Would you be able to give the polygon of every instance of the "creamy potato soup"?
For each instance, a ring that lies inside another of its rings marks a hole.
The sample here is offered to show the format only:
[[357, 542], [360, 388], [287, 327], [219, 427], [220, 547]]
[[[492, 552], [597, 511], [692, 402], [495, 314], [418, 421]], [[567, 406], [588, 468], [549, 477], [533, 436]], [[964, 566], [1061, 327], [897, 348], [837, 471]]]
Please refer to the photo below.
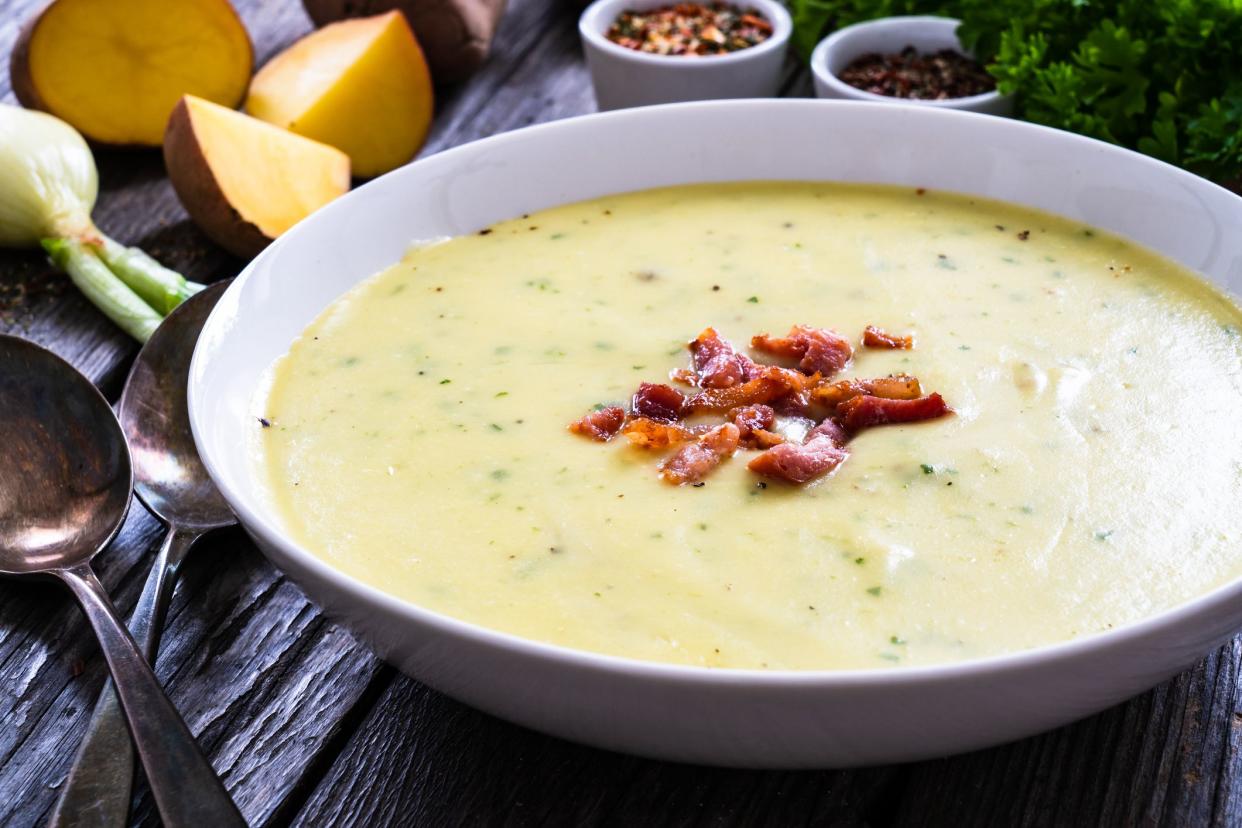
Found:
[[[275, 366], [255, 414], [256, 463], [292, 536], [338, 570], [431, 610], [524, 637], [618, 656], [712, 667], [765, 668], [864, 668], [966, 660], [1096, 634], [1183, 602], [1240, 574], [1238, 485], [1242, 475], [1242, 319], [1235, 304], [1194, 275], [1139, 247], [1071, 221], [1006, 204], [928, 191], [815, 183], [749, 183], [671, 188], [623, 195], [553, 209], [418, 249], [331, 304]], [[566, 426], [596, 406], [625, 405], [641, 381], [668, 382], [669, 371], [689, 366], [688, 342], [710, 325], [745, 353], [752, 334], [782, 335], [795, 323], [836, 329], [858, 349], [842, 377], [916, 376], [953, 406], [949, 417], [861, 431], [836, 471], [801, 486], [766, 481], [746, 468], [753, 451], [740, 450], [697, 485], [670, 486], [658, 476], [664, 453], [637, 448], [621, 436], [603, 444], [571, 433]], [[857, 348], [867, 324], [916, 338], [911, 351]]]

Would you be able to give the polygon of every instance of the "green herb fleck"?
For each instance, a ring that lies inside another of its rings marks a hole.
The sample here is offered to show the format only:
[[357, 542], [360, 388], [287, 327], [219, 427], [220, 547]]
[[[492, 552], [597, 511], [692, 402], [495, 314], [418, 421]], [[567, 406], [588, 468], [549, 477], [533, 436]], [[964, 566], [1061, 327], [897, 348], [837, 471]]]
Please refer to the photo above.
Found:
[[509, 471], [505, 469], [495, 469], [490, 473], [490, 477], [495, 480], [500, 481], [506, 480], [510, 475]]
[[870, 588], [865, 591], [869, 594], [876, 597], [880, 596], [882, 592], [882, 586], [875, 586]]
[[441, 380], [440, 380], [439, 384], [442, 385], [450, 384], [451, 383], [451, 379], [446, 378]]
[[1094, 532], [1094, 536], [1097, 541], [1106, 541], [1114, 534], [1114, 530], [1102, 530]]
[[500, 432], [504, 431], [503, 427], [496, 423], [489, 423], [490, 427], [493, 431]]
[[858, 557], [853, 560], [856, 565], [864, 565], [866, 561], [866, 557]]
[[494, 395], [494, 398], [502, 398], [508, 396], [510, 392], [504, 391], [500, 391]]
[[924, 463], [919, 465], [924, 474], [928, 475], [933, 474], [937, 471], [934, 465]]
[[892, 635], [890, 638], [890, 643], [899, 646], [903, 646], [907, 644], [907, 641], [903, 639], [896, 635]]
[[756, 304], [760, 301], [758, 296], [750, 296], [747, 300], [748, 303], [752, 303]]

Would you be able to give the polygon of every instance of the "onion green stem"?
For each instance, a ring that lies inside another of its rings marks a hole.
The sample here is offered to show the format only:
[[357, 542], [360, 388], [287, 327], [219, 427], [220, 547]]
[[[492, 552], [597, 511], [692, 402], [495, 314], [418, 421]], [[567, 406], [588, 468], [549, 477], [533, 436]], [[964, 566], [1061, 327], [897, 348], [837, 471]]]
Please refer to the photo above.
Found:
[[42, 239], [41, 244], [54, 263], [68, 274], [79, 290], [112, 321], [137, 340], [145, 343], [162, 320], [162, 316], [129, 287], [106, 265], [92, 245], [73, 239]]
[[99, 257], [122, 282], [162, 316], [168, 314], [187, 298], [202, 289], [202, 285], [188, 281], [180, 274], [165, 267], [139, 248], [125, 246], [101, 234], [102, 244], [97, 250]]

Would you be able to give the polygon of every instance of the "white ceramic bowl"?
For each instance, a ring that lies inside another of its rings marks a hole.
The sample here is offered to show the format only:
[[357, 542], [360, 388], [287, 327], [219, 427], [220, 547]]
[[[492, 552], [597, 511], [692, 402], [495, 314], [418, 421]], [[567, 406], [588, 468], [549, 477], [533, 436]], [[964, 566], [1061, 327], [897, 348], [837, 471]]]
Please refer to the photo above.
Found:
[[1184, 670], [1242, 626], [1242, 580], [1133, 625], [1054, 646], [971, 662], [929, 667], [797, 672], [711, 669], [648, 663], [575, 651], [491, 631], [422, 609], [344, 575], [288, 538], [277, 515], [264, 505], [246, 448], [255, 425], [254, 395], [264, 372], [313, 318], [342, 292], [400, 257], [411, 240], [467, 233], [515, 215], [622, 191], [692, 182], [767, 179], [878, 182], [965, 192], [1046, 209], [1130, 237], [1206, 275], [1235, 295], [1242, 291], [1242, 199], [1196, 176], [1115, 146], [1017, 121], [922, 107], [805, 100], [707, 102], [628, 110], [576, 118], [507, 133], [428, 157], [359, 187], [293, 228], [257, 257], [223, 296], [206, 324], [192, 363], [188, 396], [193, 432], [207, 469], [259, 547], [324, 609], [402, 670], [443, 692], [497, 716], [576, 741], [645, 755], [723, 765], [805, 767], [884, 763], [954, 753], [1032, 734], [1103, 709]]
[[890, 54], [899, 52], [907, 46], [913, 46], [922, 53], [951, 49], [970, 55], [959, 43], [956, 31], [960, 21], [952, 18], [929, 16], [898, 16], [864, 22], [837, 30], [818, 44], [812, 54], [811, 65], [816, 93], [819, 98], [857, 100], [887, 103], [901, 103], [945, 109], [953, 109], [997, 115], [1008, 115], [1012, 110], [1012, 99], [995, 91], [978, 95], [942, 100], [919, 100], [899, 99], [860, 90], [840, 80], [837, 74], [857, 58], [868, 53]]
[[773, 26], [772, 36], [756, 46], [723, 55], [695, 57], [654, 55], [626, 48], [610, 41], [604, 35], [619, 13], [628, 10], [643, 10], [668, 5], [674, 0], [596, 0], [580, 15], [579, 30], [599, 109], [606, 110], [647, 105], [700, 100], [772, 97], [778, 93], [785, 53], [792, 28], [790, 16], [783, 5], [775, 0], [729, 0], [736, 5], [756, 8]]

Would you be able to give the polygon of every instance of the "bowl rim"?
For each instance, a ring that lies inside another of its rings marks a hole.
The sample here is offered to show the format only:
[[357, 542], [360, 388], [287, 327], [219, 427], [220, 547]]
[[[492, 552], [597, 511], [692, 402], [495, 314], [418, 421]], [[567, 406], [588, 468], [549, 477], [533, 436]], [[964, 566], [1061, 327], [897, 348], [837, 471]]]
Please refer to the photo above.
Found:
[[578, 29], [583, 42], [596, 49], [619, 58], [651, 66], [659, 66], [671, 69], [675, 67], [689, 72], [708, 71], [715, 66], [727, 66], [759, 58], [773, 51], [784, 50], [792, 34], [792, 18], [784, 5], [776, 0], [745, 0], [741, 2], [725, 1], [734, 6], [752, 6], [758, 8], [773, 25], [773, 34], [760, 44], [722, 55], [689, 56], [683, 55], [664, 55], [642, 52], [622, 46], [608, 39], [600, 25], [601, 18], [605, 27], [611, 23], [617, 11], [623, 8], [644, 6], [655, 8], [670, 4], [672, 0], [594, 0], [579, 16]]
[[[857, 688], [878, 685], [950, 684], [1003, 672], [1031, 670], [1136, 643], [1155, 632], [1242, 600], [1242, 574], [1182, 603], [1122, 625], [1069, 640], [971, 659], [926, 665], [831, 669], [775, 669], [712, 667], [647, 660], [590, 651], [519, 636], [434, 611], [388, 593], [328, 564], [285, 533], [272, 508], [261, 509], [235, 489], [221, 470], [205, 436], [209, 428], [199, 385], [211, 357], [205, 344], [211, 337], [201, 335], [191, 362], [187, 392], [192, 433], [206, 469], [245, 529], [305, 573], [373, 610], [377, 608], [443, 634], [467, 639], [473, 644], [586, 671], [616, 673], [639, 678], [715, 686], [810, 688]], [[453, 147], [375, 178], [329, 204], [281, 236], [243, 269], [226, 291], [204, 325], [203, 333], [223, 327], [219, 335], [235, 335], [228, 294], [239, 293], [280, 249], [296, 243], [313, 228], [315, 217], [347, 211], [381, 182], [423, 162], [451, 163], [453, 158], [589, 120], [620, 121], [672, 109], [735, 109], [757, 118], [765, 108], [833, 108], [848, 111], [876, 111], [871, 104], [862, 101], [780, 98], [683, 102], [586, 114], [500, 133]], [[1195, 188], [1218, 190], [1242, 212], [1242, 197], [1209, 180], [1149, 156], [1085, 136], [1037, 124], [966, 111], [894, 103], [919, 119], [981, 119], [992, 127], [1024, 131], [1126, 157], [1127, 163], [1154, 166]], [[1239, 296], [1224, 292], [1238, 306]], [[275, 561], [284, 572], [284, 560]]]
[[[813, 51], [809, 62], [813, 74], [822, 82], [844, 97], [857, 100], [891, 104], [898, 103], [934, 108], [949, 109], [969, 108], [988, 104], [1007, 97], [995, 89], [991, 91], [969, 96], [941, 99], [896, 98], [859, 89], [845, 82], [828, 69], [829, 54], [837, 49], [844, 49], [852, 37], [869, 30], [895, 28], [900, 24], [932, 26], [943, 28], [950, 24], [956, 29], [961, 23], [961, 19], [932, 15], [909, 15], [878, 18], [853, 24], [834, 31], [819, 42]], [[962, 53], [973, 57], [968, 51], [962, 48]]]

